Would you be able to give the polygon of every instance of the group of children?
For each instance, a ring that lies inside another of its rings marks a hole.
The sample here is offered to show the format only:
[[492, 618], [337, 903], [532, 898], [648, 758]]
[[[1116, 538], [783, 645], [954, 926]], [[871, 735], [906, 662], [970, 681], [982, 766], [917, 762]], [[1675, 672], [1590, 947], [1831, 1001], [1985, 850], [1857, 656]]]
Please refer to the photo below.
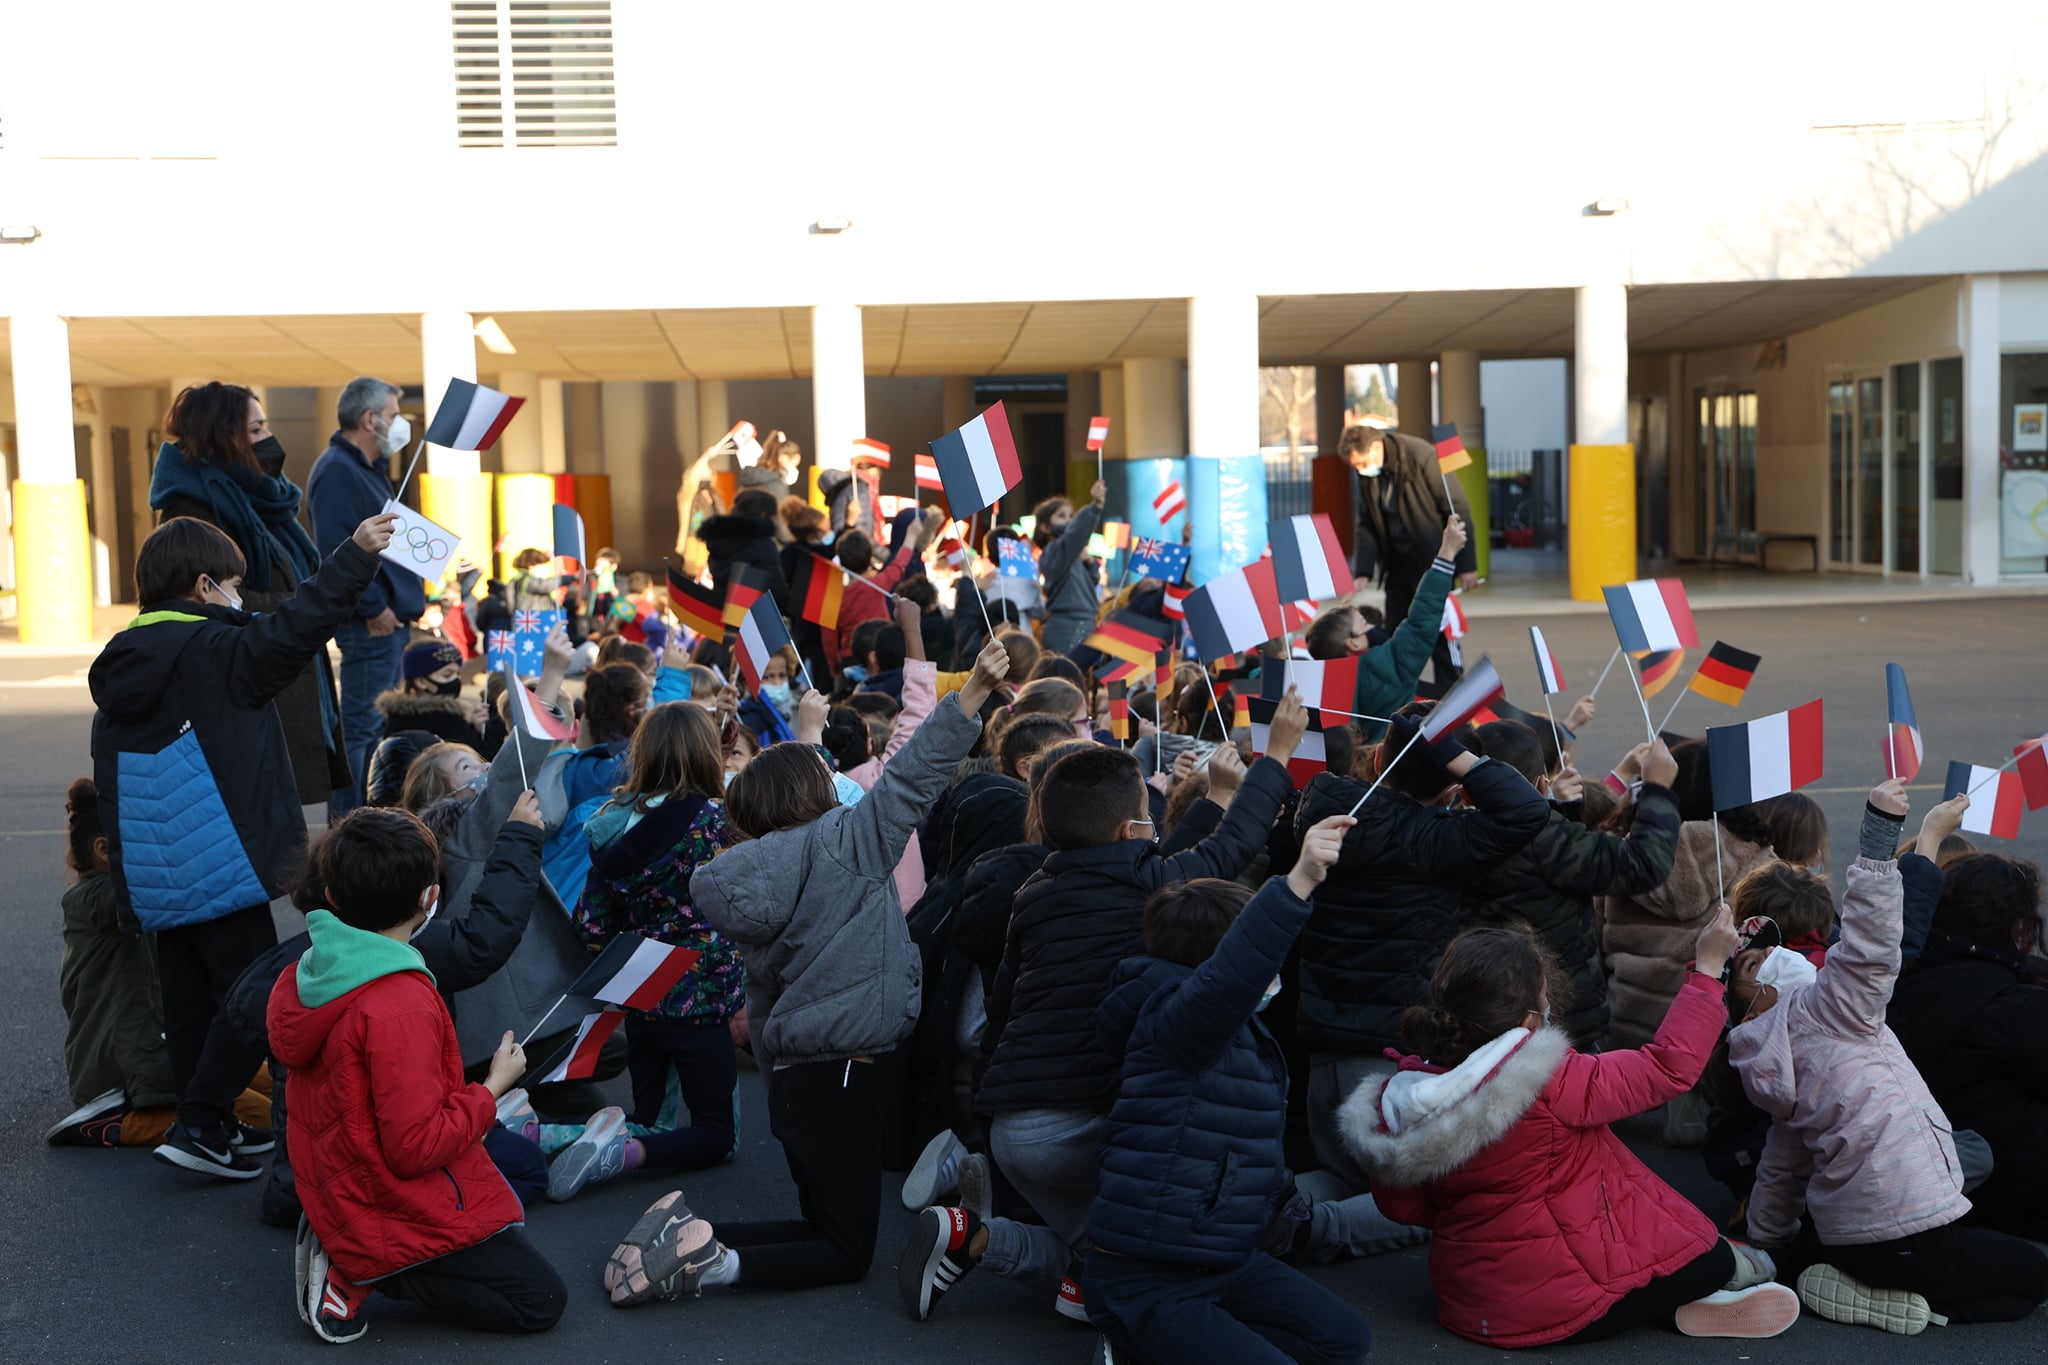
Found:
[[[621, 1308], [728, 1288], [792, 1289], [863, 1280], [877, 1250], [884, 1169], [908, 1167], [902, 1198], [918, 1214], [896, 1269], [906, 1309], [921, 1321], [975, 1268], [1021, 1283], [1097, 1329], [1107, 1358], [1357, 1361], [1371, 1340], [1360, 1313], [1294, 1266], [1428, 1242], [1439, 1319], [1461, 1337], [1506, 1347], [1595, 1339], [1656, 1322], [1696, 1336], [1773, 1336], [1801, 1313], [1898, 1330], [2024, 1317], [2048, 1295], [2048, 1195], [2040, 888], [2032, 865], [1952, 846], [1964, 797], [1938, 806], [1909, 843], [1902, 783], [1873, 788], [1839, 917], [1821, 871], [1826, 829], [1803, 797], [1715, 813], [1704, 743], [1639, 745], [1602, 784], [1579, 777], [1575, 736], [1502, 720], [1423, 742], [1417, 688], [1438, 618], [1420, 610], [1378, 638], [1347, 602], [1307, 632], [1317, 653], [1364, 653], [1359, 679], [1392, 724], [1323, 732], [1327, 769], [1299, 790], [1288, 772], [1311, 718], [1289, 689], [1247, 762], [1225, 700], [1280, 659], [1214, 676], [1197, 663], [1134, 699], [1151, 751], [1108, 734], [1082, 617], [1103, 609], [1081, 553], [1100, 501], [1040, 517], [1052, 570], [1037, 631], [1005, 619], [933, 660], [919, 566], [937, 523], [910, 513], [893, 528], [882, 610], [813, 659], [781, 654], [752, 691], [732, 684], [730, 650], [665, 627], [658, 652], [617, 633], [585, 656], [558, 631], [527, 704], [579, 722], [572, 746], [535, 737], [500, 694], [459, 719], [516, 752], [493, 759], [430, 704], [386, 708], [445, 727], [377, 754], [402, 776], [308, 847], [271, 702], [349, 615], [391, 527], [372, 517], [272, 614], [241, 611], [235, 545], [202, 523], [167, 520], [139, 552], [143, 611], [93, 666], [95, 778], [73, 787], [64, 982], [74, 1103], [52, 1142], [140, 1145], [196, 1171], [269, 1180], [265, 1216], [296, 1224], [299, 1314], [326, 1341], [361, 1337], [373, 1289], [490, 1330], [544, 1331], [561, 1317], [569, 1290], [523, 1231], [527, 1208], [648, 1167], [687, 1171], [735, 1158], [742, 1059], [760, 1069], [800, 1215], [770, 1222], [708, 1216], [671, 1190], [639, 1216], [605, 1261], [602, 1289]], [[622, 934], [687, 949], [690, 970], [628, 1022], [597, 1077], [628, 1074], [631, 1110], [584, 1086], [530, 1084], [517, 1021]], [[1655, 1176], [1614, 1133], [1632, 1120], [1704, 1149], [1742, 1201], [1733, 1237]], [[461, 661], [422, 641], [401, 696], [457, 698]], [[1446, 593], [1464, 529], [1454, 519], [1415, 601]], [[269, 901], [290, 890], [307, 933], [279, 945]], [[1160, 608], [1155, 584], [1116, 605]]]

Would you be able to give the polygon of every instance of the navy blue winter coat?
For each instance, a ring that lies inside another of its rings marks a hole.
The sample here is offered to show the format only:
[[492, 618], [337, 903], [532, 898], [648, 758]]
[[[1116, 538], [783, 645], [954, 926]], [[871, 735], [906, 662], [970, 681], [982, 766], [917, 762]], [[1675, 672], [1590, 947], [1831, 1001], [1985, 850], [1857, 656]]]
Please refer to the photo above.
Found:
[[1235, 1268], [1256, 1250], [1288, 1180], [1284, 1148], [1288, 1070], [1281, 1047], [1256, 1016], [1257, 1007], [1310, 915], [1312, 904], [1293, 895], [1284, 877], [1275, 876], [1250, 900], [1211, 957], [1195, 969], [1151, 957], [1128, 959], [1118, 967], [1117, 984], [1097, 1012], [1098, 1032], [1113, 1054], [1122, 1051], [1121, 1081], [1101, 1150], [1099, 1194], [1090, 1211], [1089, 1234], [1096, 1248], [1134, 1258], [1208, 1268]]

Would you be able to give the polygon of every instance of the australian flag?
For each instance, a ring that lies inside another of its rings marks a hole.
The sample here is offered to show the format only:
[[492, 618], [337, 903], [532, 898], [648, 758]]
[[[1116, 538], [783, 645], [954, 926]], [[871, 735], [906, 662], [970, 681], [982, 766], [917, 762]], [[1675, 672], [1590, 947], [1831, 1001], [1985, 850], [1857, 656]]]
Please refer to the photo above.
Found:
[[494, 630], [487, 633], [486, 641], [486, 670], [493, 673], [502, 672], [507, 666], [515, 666], [516, 639], [512, 631]]
[[513, 665], [521, 675], [537, 674], [543, 661], [545, 641], [556, 625], [564, 623], [565, 613], [559, 609], [529, 609], [515, 612], [513, 619], [514, 635]]
[[1135, 577], [1156, 579], [1169, 584], [1176, 584], [1182, 581], [1188, 566], [1191, 552], [1189, 545], [1150, 537], [1136, 538], [1131, 544], [1129, 572]]

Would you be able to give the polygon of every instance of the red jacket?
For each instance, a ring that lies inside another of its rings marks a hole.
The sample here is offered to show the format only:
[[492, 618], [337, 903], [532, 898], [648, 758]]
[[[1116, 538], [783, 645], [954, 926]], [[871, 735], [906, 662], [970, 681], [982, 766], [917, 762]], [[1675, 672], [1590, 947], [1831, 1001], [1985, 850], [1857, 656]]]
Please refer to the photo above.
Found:
[[487, 1155], [480, 1141], [495, 1120], [495, 1099], [483, 1084], [465, 1084], [454, 1025], [430, 975], [416, 969], [380, 976], [315, 1009], [300, 1003], [297, 962], [282, 973], [269, 1001], [268, 1022], [271, 1051], [290, 1071], [289, 1146], [303, 1209], [336, 1267], [353, 1282], [365, 1283], [470, 1246], [524, 1220], [522, 1205]]
[[893, 591], [917, 561], [918, 553], [907, 539], [889, 562], [873, 574], [855, 576], [873, 588], [850, 583], [845, 586], [835, 631], [822, 632], [822, 644], [829, 664], [836, 672], [846, 663], [865, 665], [865, 660], [853, 658], [852, 644], [854, 631], [865, 621], [890, 618], [891, 608], [887, 595]]
[[1397, 1221], [1434, 1229], [1429, 1270], [1442, 1325], [1465, 1338], [1501, 1347], [1540, 1345], [1564, 1339], [1599, 1319], [1625, 1294], [1677, 1270], [1715, 1247], [1719, 1235], [1708, 1217], [1647, 1169], [1606, 1126], [1684, 1093], [1695, 1083], [1726, 1019], [1718, 982], [1691, 974], [1650, 1045], [1591, 1057], [1575, 1052], [1560, 1029], [1511, 1030], [1450, 1071], [1409, 1057], [1394, 1078], [1368, 1080], [1339, 1111], [1346, 1140], [1372, 1173], [1377, 1206]]

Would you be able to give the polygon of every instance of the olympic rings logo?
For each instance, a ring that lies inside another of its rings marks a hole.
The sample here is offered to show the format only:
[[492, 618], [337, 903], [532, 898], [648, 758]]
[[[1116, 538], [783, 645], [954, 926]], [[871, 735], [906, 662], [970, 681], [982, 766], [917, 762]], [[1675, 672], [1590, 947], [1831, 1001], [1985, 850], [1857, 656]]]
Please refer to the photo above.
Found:
[[418, 564], [429, 565], [441, 562], [448, 557], [450, 550], [448, 543], [440, 537], [434, 535], [425, 528], [415, 525], [407, 525], [402, 530], [403, 548]]

